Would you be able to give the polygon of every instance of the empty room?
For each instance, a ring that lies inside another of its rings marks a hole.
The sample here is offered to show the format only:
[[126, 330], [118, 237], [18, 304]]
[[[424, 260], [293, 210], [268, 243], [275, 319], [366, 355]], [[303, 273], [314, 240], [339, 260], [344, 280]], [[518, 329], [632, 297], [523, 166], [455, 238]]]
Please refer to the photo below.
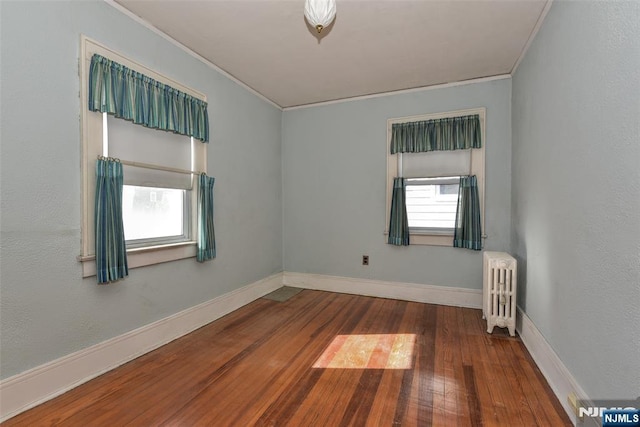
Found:
[[0, 0], [0, 423], [7, 426], [254, 426], [640, 426], [640, 1], [498, 0], [85, 0], [35, 1]]

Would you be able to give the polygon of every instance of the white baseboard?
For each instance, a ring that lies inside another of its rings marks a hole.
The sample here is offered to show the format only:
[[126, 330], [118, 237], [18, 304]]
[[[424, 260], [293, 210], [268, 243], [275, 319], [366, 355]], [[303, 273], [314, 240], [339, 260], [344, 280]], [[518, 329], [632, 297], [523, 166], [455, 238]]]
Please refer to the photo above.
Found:
[[283, 272], [283, 284], [288, 286], [327, 291], [403, 300], [426, 303], [482, 309], [482, 290], [426, 285], [355, 278], [290, 272]]
[[0, 423], [22, 412], [61, 394], [108, 371], [159, 347], [209, 323], [281, 287], [283, 273], [278, 273], [271, 276], [137, 329], [21, 373], [0, 382]]
[[[0, 382], [0, 423], [24, 411], [53, 398], [75, 387], [209, 323], [285, 285], [294, 287], [420, 302], [480, 309], [482, 305], [482, 290], [477, 290], [343, 277], [290, 272], [278, 273], [163, 319], [16, 375]], [[568, 414], [575, 423], [575, 414], [567, 399], [568, 394], [572, 392], [580, 399], [588, 399], [586, 394], [581, 388], [527, 315], [518, 307], [518, 331], [525, 345]]]
[[[516, 327], [524, 344], [549, 384], [558, 399], [574, 424], [578, 421], [574, 409], [570, 404], [568, 398], [569, 394], [574, 393], [577, 399], [585, 400], [589, 400], [587, 395], [560, 359], [529, 317], [518, 306]], [[584, 422], [590, 421], [585, 419]]]

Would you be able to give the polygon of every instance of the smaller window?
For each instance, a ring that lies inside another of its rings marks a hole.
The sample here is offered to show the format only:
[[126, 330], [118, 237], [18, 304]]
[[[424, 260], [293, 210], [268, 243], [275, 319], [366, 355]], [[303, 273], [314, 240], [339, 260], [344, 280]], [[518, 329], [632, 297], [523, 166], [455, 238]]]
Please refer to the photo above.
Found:
[[[395, 177], [405, 177], [405, 197], [411, 245], [424, 245], [451, 246], [454, 233], [457, 207], [458, 191], [460, 176], [473, 175], [477, 176], [482, 230], [484, 227], [484, 193], [485, 187], [484, 176], [486, 139], [485, 134], [486, 112], [484, 108], [471, 109], [387, 119], [387, 179], [385, 237], [389, 231], [391, 204]], [[415, 122], [472, 115], [479, 115], [483, 143], [481, 148], [419, 152], [411, 152], [391, 154], [391, 146], [394, 124]]]
[[411, 178], [406, 180], [406, 203], [408, 220], [410, 232], [436, 234], [448, 234], [453, 235], [455, 224], [459, 183], [460, 176], [455, 177], [421, 178]]

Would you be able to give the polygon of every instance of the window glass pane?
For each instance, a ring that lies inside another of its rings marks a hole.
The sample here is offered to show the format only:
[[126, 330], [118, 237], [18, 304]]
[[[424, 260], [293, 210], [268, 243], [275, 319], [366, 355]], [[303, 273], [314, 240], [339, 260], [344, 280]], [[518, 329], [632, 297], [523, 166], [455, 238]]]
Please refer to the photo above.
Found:
[[406, 189], [406, 202], [409, 228], [420, 228], [453, 229], [455, 226], [455, 218], [457, 207], [457, 197], [459, 184], [437, 184], [438, 180], [422, 180], [418, 179], [414, 180], [408, 179]]
[[126, 240], [148, 239], [171, 236], [183, 236], [183, 230], [185, 194], [185, 190], [123, 185], [123, 221]]
[[456, 195], [457, 197], [458, 192], [458, 188], [459, 186], [455, 184], [444, 184], [438, 186], [438, 191], [440, 195]]

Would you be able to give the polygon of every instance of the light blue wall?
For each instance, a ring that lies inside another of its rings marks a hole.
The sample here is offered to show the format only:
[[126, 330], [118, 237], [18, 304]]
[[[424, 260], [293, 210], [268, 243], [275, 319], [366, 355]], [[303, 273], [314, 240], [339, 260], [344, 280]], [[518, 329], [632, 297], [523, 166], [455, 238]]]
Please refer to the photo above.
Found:
[[574, 2], [556, 1], [513, 79], [513, 124], [512, 247], [520, 262], [520, 304], [588, 395], [592, 398], [637, 398], [640, 393], [640, 2]]
[[[485, 106], [487, 110], [487, 250], [513, 250], [520, 261], [520, 303], [591, 398], [640, 396], [640, 217], [640, 143], [640, 25], [640, 2], [555, 2], [541, 30], [513, 79], [513, 95], [510, 79], [394, 95], [290, 111], [283, 113], [102, 2], [1, 2], [0, 109], [0, 257], [0, 376], [4, 378], [144, 325], [282, 270], [313, 273], [481, 289], [481, 254], [453, 248], [418, 246], [399, 248], [385, 244], [386, 119], [390, 118]], [[80, 251], [80, 154], [77, 61], [80, 32], [209, 96], [212, 137], [208, 156], [209, 172], [216, 177], [216, 227], [218, 259], [202, 265], [186, 260], [132, 270], [129, 279], [115, 285], [97, 286], [94, 278], [83, 279], [76, 257]], [[371, 256], [371, 266], [360, 266], [363, 253]]]
[[[260, 99], [102, 1], [79, 1], [19, 2], [1, 1], [1, 189], [1, 377], [9, 376], [144, 325], [281, 271], [282, 261], [281, 111]], [[209, 96], [211, 136], [208, 155], [209, 173], [215, 177], [217, 259], [202, 265], [191, 259], [131, 270], [129, 278], [115, 285], [97, 286], [94, 278], [82, 279], [79, 261], [81, 213], [78, 52], [81, 33]]]
[[[482, 289], [481, 253], [462, 249], [428, 246], [395, 247], [385, 243], [386, 151], [387, 119], [392, 118], [480, 107], [487, 107], [486, 150], [486, 217], [487, 249], [508, 250], [510, 243], [510, 192], [511, 132], [510, 117], [511, 79], [493, 81], [386, 96], [286, 111], [283, 115], [282, 133], [284, 214], [284, 267], [286, 271], [322, 274], [433, 285]], [[361, 265], [362, 254], [370, 255], [370, 266]]]

